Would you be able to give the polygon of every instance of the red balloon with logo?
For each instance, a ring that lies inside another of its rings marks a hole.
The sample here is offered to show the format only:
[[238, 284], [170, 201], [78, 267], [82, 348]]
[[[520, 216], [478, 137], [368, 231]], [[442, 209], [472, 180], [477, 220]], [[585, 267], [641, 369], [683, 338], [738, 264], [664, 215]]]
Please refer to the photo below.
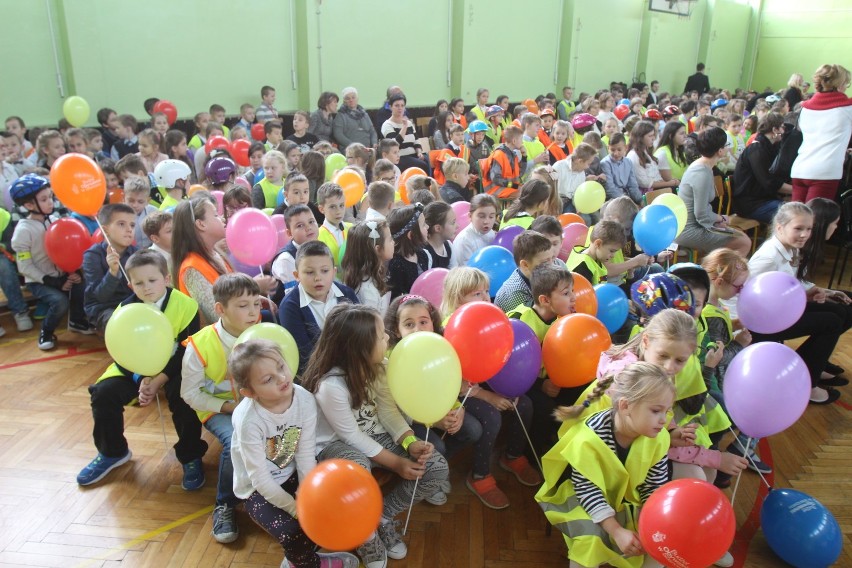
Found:
[[81, 268], [83, 261], [83, 253], [92, 245], [92, 238], [83, 223], [75, 219], [69, 218], [62, 218], [53, 223], [47, 228], [44, 239], [45, 251], [52, 262], [63, 272], [71, 273]]

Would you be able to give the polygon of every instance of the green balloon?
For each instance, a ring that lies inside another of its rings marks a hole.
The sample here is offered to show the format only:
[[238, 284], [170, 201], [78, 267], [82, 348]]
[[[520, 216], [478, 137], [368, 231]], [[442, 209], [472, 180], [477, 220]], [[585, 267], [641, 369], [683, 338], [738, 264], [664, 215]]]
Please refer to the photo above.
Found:
[[118, 308], [109, 319], [105, 331], [105, 341], [108, 352], [116, 363], [132, 372], [144, 376], [153, 376], [162, 372], [174, 352], [176, 332], [165, 315], [154, 307], [141, 303], [135, 303]]
[[661, 204], [669, 208], [675, 215], [677, 222], [677, 231], [676, 236], [680, 234], [686, 225], [687, 217], [687, 210], [683, 199], [679, 196], [673, 193], [668, 193], [658, 196], [654, 201], [655, 204]]
[[294, 375], [298, 374], [299, 362], [299, 350], [293, 337], [283, 326], [273, 323], [259, 323], [250, 327], [239, 336], [235, 344], [241, 344], [253, 339], [266, 339], [278, 345], [282, 353], [283, 358]]
[[63, 115], [68, 122], [73, 126], [78, 128], [85, 125], [90, 115], [90, 107], [86, 100], [78, 96], [71, 96], [66, 99], [63, 104]]
[[325, 180], [329, 182], [337, 171], [347, 166], [347, 162], [345, 156], [337, 152], [326, 157], [325, 162]]
[[579, 213], [588, 214], [597, 212], [605, 202], [606, 196], [605, 190], [599, 182], [595, 181], [585, 181], [577, 187], [573, 198], [574, 206]]

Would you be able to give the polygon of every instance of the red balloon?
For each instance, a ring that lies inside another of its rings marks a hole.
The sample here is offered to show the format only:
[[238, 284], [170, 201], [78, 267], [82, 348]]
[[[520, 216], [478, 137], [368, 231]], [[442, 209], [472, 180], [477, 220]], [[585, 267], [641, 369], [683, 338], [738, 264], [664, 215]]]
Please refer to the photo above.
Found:
[[92, 238], [83, 223], [75, 219], [69, 218], [62, 218], [47, 227], [44, 239], [45, 250], [51, 261], [61, 270], [68, 273], [78, 270], [83, 265], [83, 254], [92, 244]]
[[171, 102], [167, 100], [159, 100], [152, 108], [153, 113], [162, 113], [166, 115], [168, 124], [173, 125], [177, 118], [177, 110], [175, 105]]
[[574, 247], [584, 245], [588, 236], [589, 229], [583, 223], [571, 223], [563, 227], [563, 241], [561, 249], [557, 257], [562, 260], [567, 260]]
[[239, 139], [231, 143], [231, 154], [237, 164], [244, 167], [248, 167], [250, 164], [249, 155], [249, 151], [251, 144], [247, 139]]
[[514, 334], [507, 316], [496, 306], [490, 303], [478, 301], [466, 304], [458, 308], [450, 317], [444, 331], [444, 338], [451, 343], [459, 357], [461, 363], [463, 380], [473, 383], [483, 382], [494, 376], [508, 361], [514, 345]]
[[691, 566], [700, 567], [711, 566], [725, 554], [733, 543], [736, 529], [736, 517], [728, 498], [716, 487], [705, 481], [694, 479], [679, 479], [666, 484], [654, 492], [642, 508], [638, 524], [639, 537], [646, 553], [665, 566]]
[[205, 146], [205, 152], [209, 155], [213, 149], [222, 149], [230, 151], [230, 143], [226, 137], [222, 136], [212, 136], [207, 139]]
[[591, 315], [578, 313], [562, 317], [552, 324], [545, 337], [542, 354], [544, 366], [551, 381], [559, 387], [570, 387], [579, 386], [589, 383], [595, 378], [600, 355], [611, 346], [611, 338], [606, 328], [598, 319]]
[[597, 297], [594, 289], [590, 282], [582, 275], [572, 271], [573, 281], [573, 290], [575, 297], [575, 312], [580, 313], [587, 314], [592, 316], [596, 316], [598, 306]]
[[99, 243], [104, 242], [104, 236], [102, 231], [99, 227], [91, 236], [91, 244], [95, 244]]
[[266, 139], [264, 125], [259, 123], [255, 123], [251, 128], [251, 136], [253, 140], [258, 141], [265, 141]]

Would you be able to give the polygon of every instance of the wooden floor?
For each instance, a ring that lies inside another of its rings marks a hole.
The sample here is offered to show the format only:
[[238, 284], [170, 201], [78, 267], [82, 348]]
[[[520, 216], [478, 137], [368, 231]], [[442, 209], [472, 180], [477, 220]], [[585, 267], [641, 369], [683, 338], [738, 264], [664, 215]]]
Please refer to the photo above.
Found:
[[[211, 539], [210, 509], [215, 497], [215, 482], [220, 446], [210, 438], [211, 449], [203, 460], [208, 482], [200, 492], [186, 493], [180, 487], [180, 466], [170, 448], [166, 448], [156, 406], [128, 409], [124, 417], [134, 459], [92, 488], [77, 487], [75, 474], [95, 455], [91, 437], [92, 423], [87, 389], [109, 361], [101, 341], [63, 331], [57, 349], [46, 354], [36, 349], [35, 332], [15, 334], [12, 318], [6, 313], [0, 320], [9, 333], [0, 344], [0, 566], [112, 567], [116, 566], [255, 567], [280, 565], [281, 548], [239, 511], [240, 539], [232, 545], [220, 545]], [[567, 566], [562, 538], [556, 533], [547, 538], [544, 519], [532, 497], [534, 491], [511, 480], [497, 467], [494, 474], [512, 502], [511, 508], [498, 512], [483, 507], [464, 486], [463, 477], [469, 466], [469, 455], [451, 462], [453, 489], [448, 503], [438, 508], [424, 503], [415, 507], [408, 537], [409, 554], [405, 560], [388, 562], [391, 567], [532, 567]], [[803, 418], [788, 431], [764, 441], [762, 456], [776, 467], [770, 480], [776, 487], [791, 487], [808, 493], [832, 510], [844, 532], [844, 550], [837, 566], [852, 566], [852, 418], [852, 388], [844, 387], [842, 403], [824, 407], [809, 407]], [[760, 484], [757, 474], [745, 472], [735, 503], [739, 529], [733, 550], [739, 567], [776, 567], [785, 565], [770, 551], [758, 527]], [[852, 372], [852, 337], [846, 334], [833, 360]], [[164, 405], [166, 433], [170, 445], [176, 440]]]

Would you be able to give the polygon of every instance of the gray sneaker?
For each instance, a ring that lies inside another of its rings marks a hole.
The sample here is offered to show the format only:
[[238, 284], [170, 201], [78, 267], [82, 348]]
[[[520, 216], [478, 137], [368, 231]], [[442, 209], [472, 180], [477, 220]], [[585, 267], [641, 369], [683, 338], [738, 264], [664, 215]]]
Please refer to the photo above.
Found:
[[386, 568], [387, 564], [387, 556], [385, 547], [379, 535], [375, 534], [373, 538], [363, 544], [356, 549], [357, 554], [366, 568]]
[[33, 329], [33, 322], [29, 316], [27, 311], [14, 315], [14, 317], [18, 331], [23, 332], [28, 331]]
[[239, 534], [235, 519], [235, 512], [234, 508], [227, 505], [220, 505], [215, 507], [213, 514], [213, 526], [212, 535], [216, 541], [223, 544], [232, 543], [237, 539]]
[[397, 560], [405, 558], [407, 554], [407, 545], [402, 541], [397, 529], [401, 523], [397, 519], [390, 522], [380, 524], [378, 531], [380, 537], [384, 545], [389, 558]]

